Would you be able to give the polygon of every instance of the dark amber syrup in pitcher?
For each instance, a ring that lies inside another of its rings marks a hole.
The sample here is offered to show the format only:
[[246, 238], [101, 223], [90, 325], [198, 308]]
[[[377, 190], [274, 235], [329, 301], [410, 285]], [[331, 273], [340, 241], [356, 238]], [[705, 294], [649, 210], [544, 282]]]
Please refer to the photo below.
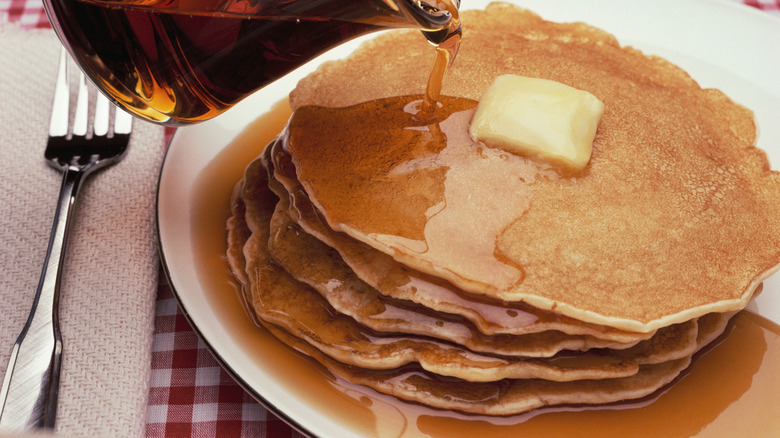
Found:
[[[111, 4], [92, 4], [78, 0], [43, 0], [55, 28], [71, 50], [84, 71], [115, 101], [130, 111], [148, 119], [171, 124], [191, 123], [211, 118], [227, 109], [249, 94], [291, 71], [317, 55], [349, 39], [387, 27], [414, 27], [414, 20], [404, 21], [381, 7], [384, 3], [366, 0], [307, 0], [231, 2], [236, 12], [243, 5], [260, 5], [259, 9], [240, 13], [222, 10], [207, 12], [211, 2], [166, 1], [144, 6], [146, 0], [130, 1], [118, 0]], [[103, 0], [86, 0], [99, 3]]]

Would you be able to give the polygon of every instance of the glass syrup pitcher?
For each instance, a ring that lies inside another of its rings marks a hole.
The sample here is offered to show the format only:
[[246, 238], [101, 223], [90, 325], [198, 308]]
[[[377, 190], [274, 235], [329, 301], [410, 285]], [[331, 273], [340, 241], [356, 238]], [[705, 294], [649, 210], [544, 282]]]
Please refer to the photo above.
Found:
[[347, 40], [375, 31], [391, 28], [419, 28], [434, 45], [447, 36], [452, 14], [417, 0], [44, 0], [44, 6], [56, 32], [94, 83], [120, 106], [143, 119], [175, 126], [207, 120], [223, 112], [245, 97], [325, 51]]

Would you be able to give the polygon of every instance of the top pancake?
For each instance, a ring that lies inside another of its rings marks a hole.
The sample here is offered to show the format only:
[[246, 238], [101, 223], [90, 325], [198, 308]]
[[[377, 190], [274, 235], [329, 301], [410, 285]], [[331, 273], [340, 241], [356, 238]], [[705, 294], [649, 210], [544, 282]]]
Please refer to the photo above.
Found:
[[[685, 72], [663, 60], [621, 47], [612, 36], [583, 24], [554, 24], [512, 6], [493, 4], [484, 11], [463, 11], [465, 39], [442, 93], [475, 100], [497, 75], [509, 73], [551, 79], [591, 92], [605, 103], [590, 163], [579, 176], [561, 178], [539, 163], [474, 144], [466, 134], [473, 107], [461, 99], [443, 103], [457, 106], [442, 126], [449, 125], [447, 146], [421, 149], [419, 143], [370, 144], [363, 138], [343, 138], [350, 128], [304, 105], [344, 107], [379, 98], [421, 93], [432, 61], [430, 46], [415, 32], [395, 32], [375, 38], [346, 61], [329, 63], [299, 83], [290, 100], [295, 113], [289, 127], [289, 149], [300, 181], [328, 224], [416, 269], [441, 277], [468, 291], [510, 301], [521, 301], [586, 321], [634, 331], [647, 331], [709, 313], [742, 309], [759, 282], [776, 270], [780, 257], [780, 177], [769, 170], [765, 154], [754, 147], [755, 129], [751, 113], [718, 91], [701, 89]], [[383, 205], [410, 207], [376, 209]]]

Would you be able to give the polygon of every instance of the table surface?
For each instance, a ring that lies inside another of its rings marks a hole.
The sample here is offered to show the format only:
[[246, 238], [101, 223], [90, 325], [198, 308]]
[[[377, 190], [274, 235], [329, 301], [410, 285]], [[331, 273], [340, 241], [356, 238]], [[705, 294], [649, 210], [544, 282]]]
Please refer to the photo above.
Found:
[[[258, 437], [281, 438], [302, 436], [247, 394], [218, 363], [195, 333], [182, 313], [174, 296], [161, 271], [155, 313], [155, 329], [151, 365], [152, 371], [147, 414], [146, 437]], [[0, 19], [18, 23], [26, 29], [51, 28], [39, 0], [0, 0]], [[745, 4], [780, 16], [780, 0], [740, 0]]]

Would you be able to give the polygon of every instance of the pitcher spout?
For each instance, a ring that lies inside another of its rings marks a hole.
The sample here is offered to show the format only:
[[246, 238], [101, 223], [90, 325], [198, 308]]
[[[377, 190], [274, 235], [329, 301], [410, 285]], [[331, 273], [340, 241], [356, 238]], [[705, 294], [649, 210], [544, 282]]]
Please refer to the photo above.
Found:
[[[448, 28], [453, 17], [449, 11], [438, 8], [426, 2], [418, 0], [380, 0], [384, 3], [401, 14], [405, 22], [405, 27], [417, 27], [424, 31], [431, 32], [439, 31]], [[385, 22], [384, 26], [389, 27], [398, 27]]]

